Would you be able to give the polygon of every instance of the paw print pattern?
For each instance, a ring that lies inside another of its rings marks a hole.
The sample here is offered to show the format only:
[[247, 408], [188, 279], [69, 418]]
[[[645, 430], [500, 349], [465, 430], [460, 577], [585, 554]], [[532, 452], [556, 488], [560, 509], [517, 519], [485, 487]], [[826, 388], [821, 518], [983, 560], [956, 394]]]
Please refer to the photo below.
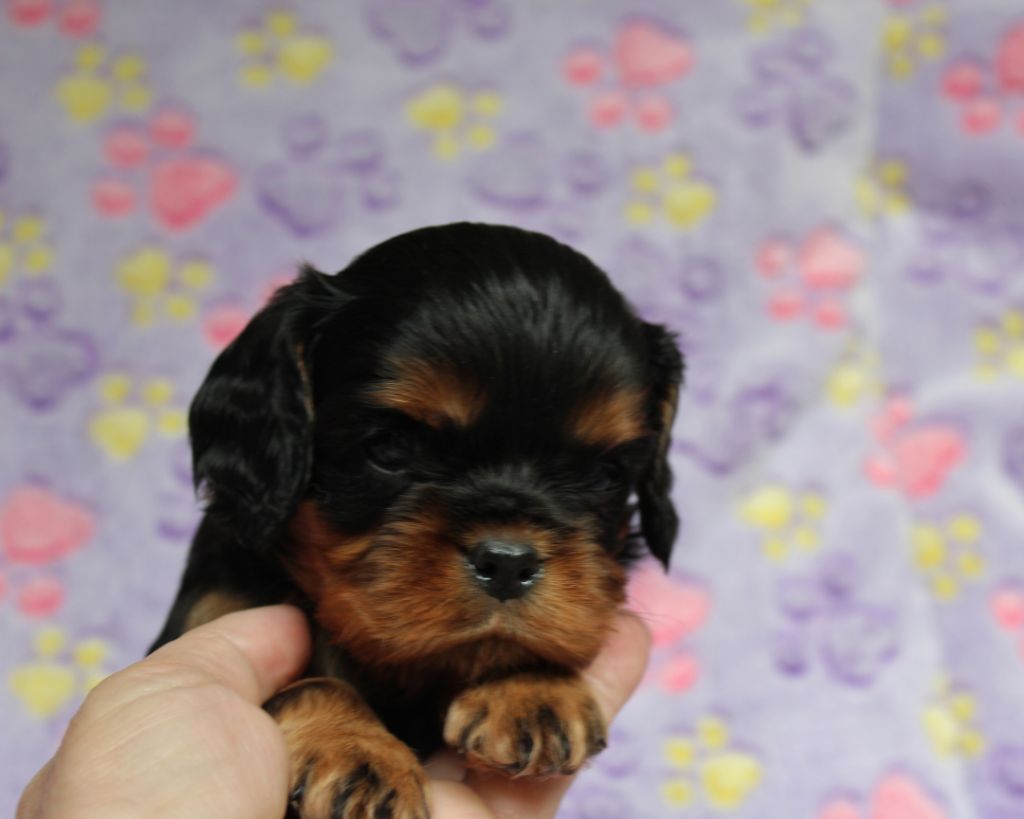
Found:
[[885, 776], [878, 782], [867, 800], [855, 799], [846, 797], [830, 800], [817, 815], [817, 819], [949, 819], [949, 815], [941, 808], [936, 800], [918, 781], [903, 773], [893, 773]]
[[92, 188], [93, 207], [102, 215], [111, 218], [122, 217], [140, 210], [140, 186], [144, 191], [146, 206], [158, 223], [173, 231], [187, 230], [204, 221], [233, 197], [238, 183], [236, 172], [221, 157], [192, 149], [195, 127], [193, 119], [182, 111], [162, 110], [151, 118], [147, 126], [136, 124], [118, 126], [106, 134], [103, 153], [116, 173], [103, 176]]
[[23, 214], [10, 219], [4, 211], [0, 209], [0, 293], [4, 290], [6, 285], [19, 273], [27, 277], [34, 277], [48, 272], [53, 265], [54, 251], [48, 240], [48, 227], [46, 221], [38, 215], [30, 214]]
[[845, 685], [859, 687], [872, 685], [898, 654], [900, 649], [900, 633], [896, 614], [891, 608], [865, 603], [858, 598], [862, 572], [859, 564], [850, 554], [834, 553], [822, 559], [813, 572], [780, 578], [777, 592], [779, 608], [786, 624], [775, 634], [771, 647], [773, 662], [778, 671], [789, 677], [804, 676], [817, 661], [832, 679]]
[[101, 8], [97, 0], [68, 0], [58, 3], [51, 0], [8, 0], [6, 7], [8, 17], [13, 25], [22, 28], [36, 28], [53, 21], [61, 33], [74, 38], [90, 36], [99, 25], [102, 15]]
[[878, 353], [873, 349], [866, 347], [862, 341], [854, 339], [846, 348], [826, 379], [825, 392], [827, 399], [835, 406], [846, 409], [857, 406], [868, 400], [876, 400], [881, 398], [883, 391], [880, 374], [880, 363]]
[[976, 758], [986, 751], [986, 739], [977, 726], [978, 704], [976, 697], [966, 688], [955, 684], [946, 677], [938, 681], [932, 703], [925, 708], [922, 715], [923, 728], [935, 752], [942, 758]]
[[1016, 802], [1024, 802], [1024, 744], [1006, 744], [997, 745], [990, 756], [990, 769], [996, 783], [1004, 793]]
[[288, 121], [284, 125], [282, 140], [288, 156], [285, 160], [270, 162], [258, 170], [255, 182], [257, 200], [264, 211], [296, 236], [305, 237], [317, 235], [337, 227], [344, 217], [347, 205], [352, 199], [366, 211], [382, 211], [394, 207], [400, 199], [399, 180], [389, 161], [386, 143], [378, 131], [368, 130], [347, 131], [333, 138], [325, 120], [317, 114], [307, 114]]
[[799, 26], [804, 22], [808, 10], [814, 0], [740, 0], [747, 9], [747, 27], [753, 34], [764, 34], [778, 28], [785, 28]]
[[798, 148], [811, 153], [818, 151], [847, 132], [854, 120], [857, 100], [853, 87], [843, 78], [829, 69], [834, 49], [832, 43], [819, 29], [805, 27], [794, 31], [757, 51], [751, 61], [752, 81], [739, 92], [736, 102], [737, 112], [742, 122], [755, 130], [775, 126], [784, 127]]
[[878, 486], [895, 488], [913, 501], [932, 496], [942, 489], [951, 471], [965, 459], [968, 451], [967, 442], [961, 432], [952, 426], [939, 423], [913, 424], [914, 408], [907, 398], [892, 398], [872, 422], [872, 433], [881, 450], [865, 461], [865, 474], [870, 481]]
[[666, 156], [659, 166], [643, 165], [634, 169], [630, 178], [630, 198], [624, 212], [627, 223], [638, 226], [647, 226], [660, 216], [675, 228], [683, 230], [692, 228], [704, 221], [715, 208], [717, 203], [717, 193], [712, 185], [694, 176], [691, 157], [681, 152], [675, 152]]
[[997, 625], [1015, 640], [1020, 657], [1024, 661], [1024, 581], [1013, 580], [1002, 583], [992, 594], [990, 601], [990, 610]]
[[59, 323], [62, 301], [60, 290], [51, 276], [16, 280], [6, 291], [0, 290], [0, 377], [16, 400], [33, 410], [42, 411], [54, 408], [75, 388], [89, 379], [95, 373], [98, 355], [94, 338], [83, 331], [69, 329]]
[[146, 82], [146, 63], [136, 54], [124, 54], [111, 60], [104, 48], [97, 44], [87, 44], [78, 49], [73, 70], [60, 79], [54, 91], [67, 116], [75, 123], [88, 124], [102, 119], [112, 108], [131, 113], [139, 113], [148, 109], [152, 101], [152, 91]]
[[488, 90], [471, 93], [457, 86], [449, 84], [437, 84], [425, 90], [407, 103], [406, 112], [408, 119], [415, 128], [425, 132], [431, 137], [433, 154], [440, 160], [453, 160], [468, 148], [477, 151], [485, 151], [493, 147], [496, 141], [496, 133], [492, 123], [502, 110], [503, 100], [498, 93]]
[[984, 324], [975, 331], [973, 342], [976, 357], [975, 374], [982, 380], [993, 380], [1005, 374], [1018, 378], [1024, 378], [1024, 309], [1014, 308], [1008, 310], [995, 322]]
[[40, 630], [34, 640], [34, 659], [13, 669], [9, 677], [10, 688], [28, 714], [40, 719], [51, 717], [62, 711], [76, 699], [86, 694], [107, 676], [105, 664], [110, 653], [110, 645], [100, 638], [87, 638], [70, 645], [66, 633], [57, 626]]
[[754, 490], [743, 502], [740, 508], [740, 516], [743, 521], [760, 531], [762, 535], [761, 547], [765, 557], [777, 562], [785, 560], [796, 550], [807, 552], [815, 550], [820, 546], [820, 527], [827, 510], [827, 501], [820, 492], [813, 490], [794, 492], [781, 485], [769, 484]]
[[330, 64], [334, 56], [332, 41], [325, 35], [312, 30], [302, 29], [293, 13], [281, 9], [268, 12], [259, 26], [245, 29], [237, 37], [236, 46], [244, 61], [238, 77], [241, 83], [250, 88], [267, 88], [278, 75], [297, 85], [304, 86], [316, 80]]
[[1005, 32], [990, 63], [965, 58], [957, 60], [946, 69], [943, 78], [943, 94], [957, 109], [959, 127], [966, 134], [977, 137], [987, 136], [997, 132], [1008, 122], [1018, 135], [1024, 138], [1024, 72], [1024, 23], [1019, 23]]
[[857, 179], [854, 189], [855, 204], [862, 215], [869, 219], [880, 219], [885, 217], [902, 215], [911, 209], [912, 203], [908, 191], [908, 180], [909, 174], [907, 164], [897, 158], [879, 159]]
[[149, 438], [152, 429], [164, 437], [181, 438], [185, 433], [188, 422], [185, 410], [172, 405], [174, 387], [167, 379], [153, 378], [142, 383], [139, 393], [140, 403], [133, 399], [134, 385], [128, 376], [121, 374], [109, 374], [100, 379], [98, 386], [101, 398], [107, 406], [94, 415], [89, 426], [89, 434], [94, 444], [113, 460], [126, 461], [134, 457]]
[[978, 581], [985, 572], [985, 561], [979, 548], [983, 532], [981, 523], [975, 516], [968, 514], [958, 514], [942, 524], [931, 522], [917, 522], [910, 533], [914, 563], [925, 579], [934, 597], [943, 602], [955, 600], [959, 596], [963, 581]]
[[436, 61], [449, 51], [456, 34], [463, 27], [472, 35], [483, 40], [496, 40], [508, 32], [512, 5], [504, 0], [370, 0], [365, 5], [367, 19], [371, 32], [390, 47], [400, 61], [412, 67]]
[[62, 580], [51, 573], [53, 568], [88, 544], [95, 532], [95, 518], [90, 509], [75, 501], [61, 496], [44, 486], [30, 484], [15, 488], [0, 505], [0, 554], [3, 558], [0, 573], [0, 601], [9, 589], [15, 594], [14, 604], [18, 611], [28, 617], [46, 617], [55, 613], [63, 603], [65, 592]]
[[703, 803], [718, 811], [732, 811], [742, 806], [760, 783], [763, 773], [760, 759], [749, 751], [734, 746], [729, 726], [721, 717], [709, 714], [699, 718], [693, 732], [670, 737], [664, 744], [664, 758], [674, 773], [661, 785], [662, 796], [666, 804], [673, 808], [684, 809]]
[[132, 301], [132, 321], [139, 326], [151, 326], [163, 317], [179, 323], [194, 318], [198, 311], [197, 298], [209, 287], [216, 274], [209, 262], [198, 258], [190, 258], [176, 262], [163, 248], [148, 246], [131, 253], [119, 262], [115, 274], [117, 283]]
[[668, 694], [681, 694], [692, 688], [698, 679], [700, 671], [698, 659], [685, 646], [686, 639], [701, 628], [708, 618], [711, 608], [711, 594], [705, 587], [691, 580], [680, 580], [666, 576], [659, 568], [646, 563], [633, 573], [629, 587], [629, 607], [646, 622], [651, 634], [654, 653], [646, 681], [656, 684]]
[[684, 79], [692, 71], [695, 61], [694, 47], [682, 34], [662, 23], [651, 20], [634, 19], [621, 24], [609, 49], [582, 45], [570, 51], [563, 64], [563, 75], [570, 85], [587, 91], [589, 95], [588, 113], [591, 124], [598, 128], [611, 129], [631, 120], [642, 130], [653, 133], [663, 131], [674, 121], [675, 113], [667, 95], [668, 87]]
[[938, 3], [932, 3], [891, 13], [883, 23], [881, 40], [883, 57], [888, 74], [896, 80], [906, 79], [914, 74], [919, 62], [933, 62], [944, 55], [946, 48], [946, 33], [948, 21], [948, 13], [945, 7]]
[[788, 322], [805, 316], [818, 327], [827, 330], [841, 329], [849, 324], [848, 309], [845, 302], [849, 292], [861, 278], [865, 267], [865, 257], [861, 249], [836, 229], [829, 227], [821, 227], [811, 232], [797, 245], [785, 238], [775, 237], [763, 241], [757, 251], [756, 266], [760, 276], [772, 285], [773, 292], [766, 305], [766, 311], [776, 322]]

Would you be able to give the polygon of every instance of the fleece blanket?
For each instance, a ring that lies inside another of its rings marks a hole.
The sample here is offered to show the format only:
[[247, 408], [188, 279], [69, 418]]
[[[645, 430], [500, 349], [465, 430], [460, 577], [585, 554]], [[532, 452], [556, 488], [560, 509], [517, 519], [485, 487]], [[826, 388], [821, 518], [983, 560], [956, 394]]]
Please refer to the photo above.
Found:
[[645, 316], [678, 330], [689, 363], [672, 452], [683, 529], [669, 575], [645, 565], [633, 583], [633, 606], [649, 619], [655, 644], [648, 677], [615, 725], [610, 748], [578, 779], [560, 815], [572, 819], [682, 817], [756, 819], [1020, 819], [1024, 812], [1024, 11], [1019, 0], [237, 0], [4, 0], [0, 15], [0, 815], [11, 816], [19, 790], [52, 751], [82, 695], [106, 674], [139, 658], [166, 614], [198, 515], [190, 481], [184, 409], [212, 359], [302, 259], [333, 272], [367, 246], [409, 228], [464, 219], [518, 224], [553, 234], [592, 255]]

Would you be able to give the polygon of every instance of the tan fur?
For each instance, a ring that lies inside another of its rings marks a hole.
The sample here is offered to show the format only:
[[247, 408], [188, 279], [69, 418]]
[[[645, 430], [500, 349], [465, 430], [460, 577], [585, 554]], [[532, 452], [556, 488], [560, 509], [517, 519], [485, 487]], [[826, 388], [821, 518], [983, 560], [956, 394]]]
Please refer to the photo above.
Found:
[[447, 672], [465, 681], [481, 678], [496, 667], [511, 669], [532, 655], [564, 667], [583, 668], [598, 652], [614, 611], [624, 599], [625, 573], [621, 566], [582, 533], [556, 540], [552, 533], [524, 526], [488, 528], [487, 533], [526, 539], [536, 547], [542, 559], [542, 577], [523, 599], [500, 603], [481, 591], [465, 558], [470, 545], [486, 531], [478, 527], [461, 542], [453, 542], [450, 523], [440, 509], [422, 508], [414, 516], [369, 534], [350, 536], [334, 531], [311, 500], [302, 504], [291, 528], [291, 574], [314, 602], [316, 620], [359, 662], [416, 680], [431, 670]]
[[224, 615], [251, 607], [243, 597], [219, 590], [210, 592], [202, 596], [190, 609], [186, 618], [184, 629], [188, 631], [212, 621]]
[[468, 766], [479, 769], [500, 771], [515, 776], [570, 774], [576, 772], [589, 757], [603, 749], [606, 743], [606, 725], [598, 707], [582, 679], [575, 675], [555, 675], [540, 673], [523, 673], [483, 684], [465, 691], [453, 701], [448, 711], [444, 728], [444, 741], [464, 754]]
[[643, 393], [627, 389], [617, 389], [588, 398], [574, 413], [570, 423], [570, 431], [574, 438], [583, 444], [610, 449], [642, 437], [646, 431]]
[[394, 377], [374, 387], [371, 394], [374, 401], [382, 406], [398, 410], [413, 418], [436, 428], [452, 425], [463, 428], [469, 426], [484, 407], [485, 397], [482, 388], [471, 383], [463, 376], [421, 360], [410, 360], [393, 364]]
[[350, 685], [337, 679], [312, 678], [297, 682], [276, 695], [265, 707], [278, 723], [285, 740], [291, 763], [290, 790], [301, 799], [303, 819], [363, 819], [370, 816], [390, 799], [393, 819], [426, 819], [425, 774], [410, 749], [389, 733]]

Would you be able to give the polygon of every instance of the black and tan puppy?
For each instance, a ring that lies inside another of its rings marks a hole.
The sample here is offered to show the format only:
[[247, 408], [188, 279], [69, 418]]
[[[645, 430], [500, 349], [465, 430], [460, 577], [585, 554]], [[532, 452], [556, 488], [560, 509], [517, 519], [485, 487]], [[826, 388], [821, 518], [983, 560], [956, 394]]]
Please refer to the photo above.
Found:
[[458, 224], [409, 232], [369, 250], [336, 276], [305, 268], [217, 359], [190, 408], [195, 478], [209, 498], [177, 599], [155, 647], [230, 610], [286, 601], [304, 608], [314, 631], [315, 651], [307, 676], [266, 703], [286, 737], [292, 760], [292, 809], [301, 817], [426, 817], [419, 759], [446, 743], [465, 755], [468, 765], [518, 776], [573, 772], [605, 745], [605, 724], [578, 672], [592, 660], [624, 595], [625, 570], [643, 542], [666, 565], [677, 528], [666, 454], [683, 363], [668, 332], [638, 319], [602, 272], [585, 257], [548, 237], [509, 227]]

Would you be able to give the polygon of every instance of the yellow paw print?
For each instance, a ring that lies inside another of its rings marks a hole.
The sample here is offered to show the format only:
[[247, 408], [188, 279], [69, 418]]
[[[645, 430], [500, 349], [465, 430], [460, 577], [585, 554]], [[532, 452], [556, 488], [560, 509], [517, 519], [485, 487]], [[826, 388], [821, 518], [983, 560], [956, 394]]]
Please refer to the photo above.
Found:
[[974, 758], [984, 753], [986, 746], [985, 737], [976, 726], [978, 707], [976, 698], [966, 689], [954, 686], [946, 677], [939, 681], [933, 703], [924, 709], [922, 720], [924, 729], [936, 753], [945, 758], [959, 757]]
[[108, 675], [103, 666], [109, 652], [109, 645], [100, 638], [91, 638], [80, 641], [70, 647], [70, 657], [68, 657], [68, 640], [63, 630], [57, 627], [49, 627], [38, 632], [34, 640], [35, 661], [14, 668], [9, 677], [10, 689], [22, 703], [26, 711], [34, 717], [43, 718], [51, 716], [62, 710], [74, 697], [84, 695]]
[[140, 392], [142, 404], [128, 402], [134, 390], [131, 378], [122, 374], [109, 374], [100, 379], [99, 386], [101, 398], [107, 406], [96, 414], [90, 422], [89, 433], [94, 443], [112, 459], [123, 461], [133, 458], [148, 438], [153, 427], [163, 437], [181, 437], [187, 430], [187, 416], [185, 410], [172, 406], [173, 386], [167, 379], [157, 378], [149, 379], [142, 384]]
[[34, 215], [20, 215], [9, 220], [5, 212], [0, 209], [0, 290], [19, 272], [28, 277], [39, 276], [49, 271], [53, 262], [54, 252], [47, 239], [48, 229], [47, 224], [41, 217]]
[[688, 229], [703, 221], [717, 205], [716, 190], [706, 183], [692, 176], [692, 162], [688, 155], [676, 152], [668, 155], [659, 166], [641, 166], [634, 169], [630, 181], [631, 198], [625, 208], [625, 218], [630, 224], [640, 226], [652, 223], [659, 214], [675, 227], [682, 229]]
[[1003, 374], [1024, 378], [1024, 309], [1013, 308], [1004, 313], [997, 323], [986, 324], [976, 330], [974, 336], [974, 347], [977, 359], [975, 370], [977, 376], [985, 380], [992, 380]]
[[755, 490], [743, 502], [740, 508], [740, 519], [763, 532], [762, 549], [766, 557], [776, 562], [786, 560], [794, 550], [811, 551], [817, 549], [820, 543], [820, 524], [827, 510], [827, 502], [821, 494], [810, 490], [797, 494], [784, 487], [776, 485], [766, 485]]
[[493, 147], [496, 141], [496, 134], [492, 122], [500, 114], [503, 104], [501, 96], [491, 91], [484, 91], [471, 94], [453, 85], [439, 84], [428, 89], [407, 103], [406, 113], [413, 126], [430, 134], [433, 139], [433, 152], [438, 159], [445, 160], [455, 159], [467, 147], [477, 151], [484, 151]]
[[718, 810], [728, 811], [741, 806], [761, 781], [762, 765], [754, 755], [732, 748], [729, 728], [724, 721], [714, 716], [708, 715], [699, 719], [694, 734], [671, 737], [664, 745], [665, 761], [678, 772], [662, 786], [662, 795], [665, 802], [672, 808], [688, 808], [701, 800]]
[[813, 0], [741, 0], [748, 9], [747, 24], [749, 30], [755, 34], [763, 34], [782, 27], [794, 27], [799, 25], [804, 21], [808, 7], [812, 4]]
[[873, 219], [904, 214], [911, 208], [911, 200], [908, 191], [908, 170], [905, 163], [897, 159], [884, 159], [876, 162], [856, 180], [854, 191], [855, 204], [863, 216]]
[[134, 113], [143, 112], [151, 105], [153, 94], [145, 79], [146, 66], [141, 57], [133, 54], [122, 55], [111, 62], [104, 48], [95, 43], [81, 46], [77, 52], [74, 70], [59, 81], [56, 88], [56, 96], [72, 121], [85, 124], [101, 119], [113, 106]]
[[946, 50], [946, 34], [948, 15], [946, 8], [937, 2], [904, 12], [891, 14], [884, 22], [881, 37], [883, 54], [888, 72], [894, 79], [904, 79], [913, 75], [919, 61], [934, 61], [942, 57]]
[[861, 344], [855, 342], [848, 347], [837, 364], [828, 375], [825, 386], [825, 391], [828, 401], [841, 408], [853, 407], [868, 399], [879, 399], [883, 393], [879, 372], [880, 368], [878, 355], [876, 351], [864, 348]]
[[914, 562], [926, 580], [934, 597], [943, 602], [956, 599], [960, 593], [962, 581], [977, 581], [984, 573], [986, 568], [984, 559], [978, 548], [982, 533], [982, 525], [976, 517], [968, 514], [961, 514], [953, 517], [942, 526], [931, 523], [916, 523], [912, 529], [911, 540]]
[[132, 321], [139, 326], [151, 326], [161, 318], [186, 322], [198, 313], [196, 297], [210, 285], [215, 274], [210, 264], [200, 259], [188, 259], [176, 264], [167, 252], [157, 247], [146, 246], [121, 259], [115, 271], [117, 283], [132, 299]]
[[241, 83], [249, 88], [264, 88], [270, 85], [277, 73], [298, 85], [307, 85], [317, 79], [329, 65], [334, 57], [334, 48], [332, 42], [322, 35], [309, 31], [300, 30], [298, 21], [293, 13], [283, 10], [274, 10], [266, 14], [261, 27], [243, 30], [236, 39], [236, 47], [245, 60], [238, 76]]

